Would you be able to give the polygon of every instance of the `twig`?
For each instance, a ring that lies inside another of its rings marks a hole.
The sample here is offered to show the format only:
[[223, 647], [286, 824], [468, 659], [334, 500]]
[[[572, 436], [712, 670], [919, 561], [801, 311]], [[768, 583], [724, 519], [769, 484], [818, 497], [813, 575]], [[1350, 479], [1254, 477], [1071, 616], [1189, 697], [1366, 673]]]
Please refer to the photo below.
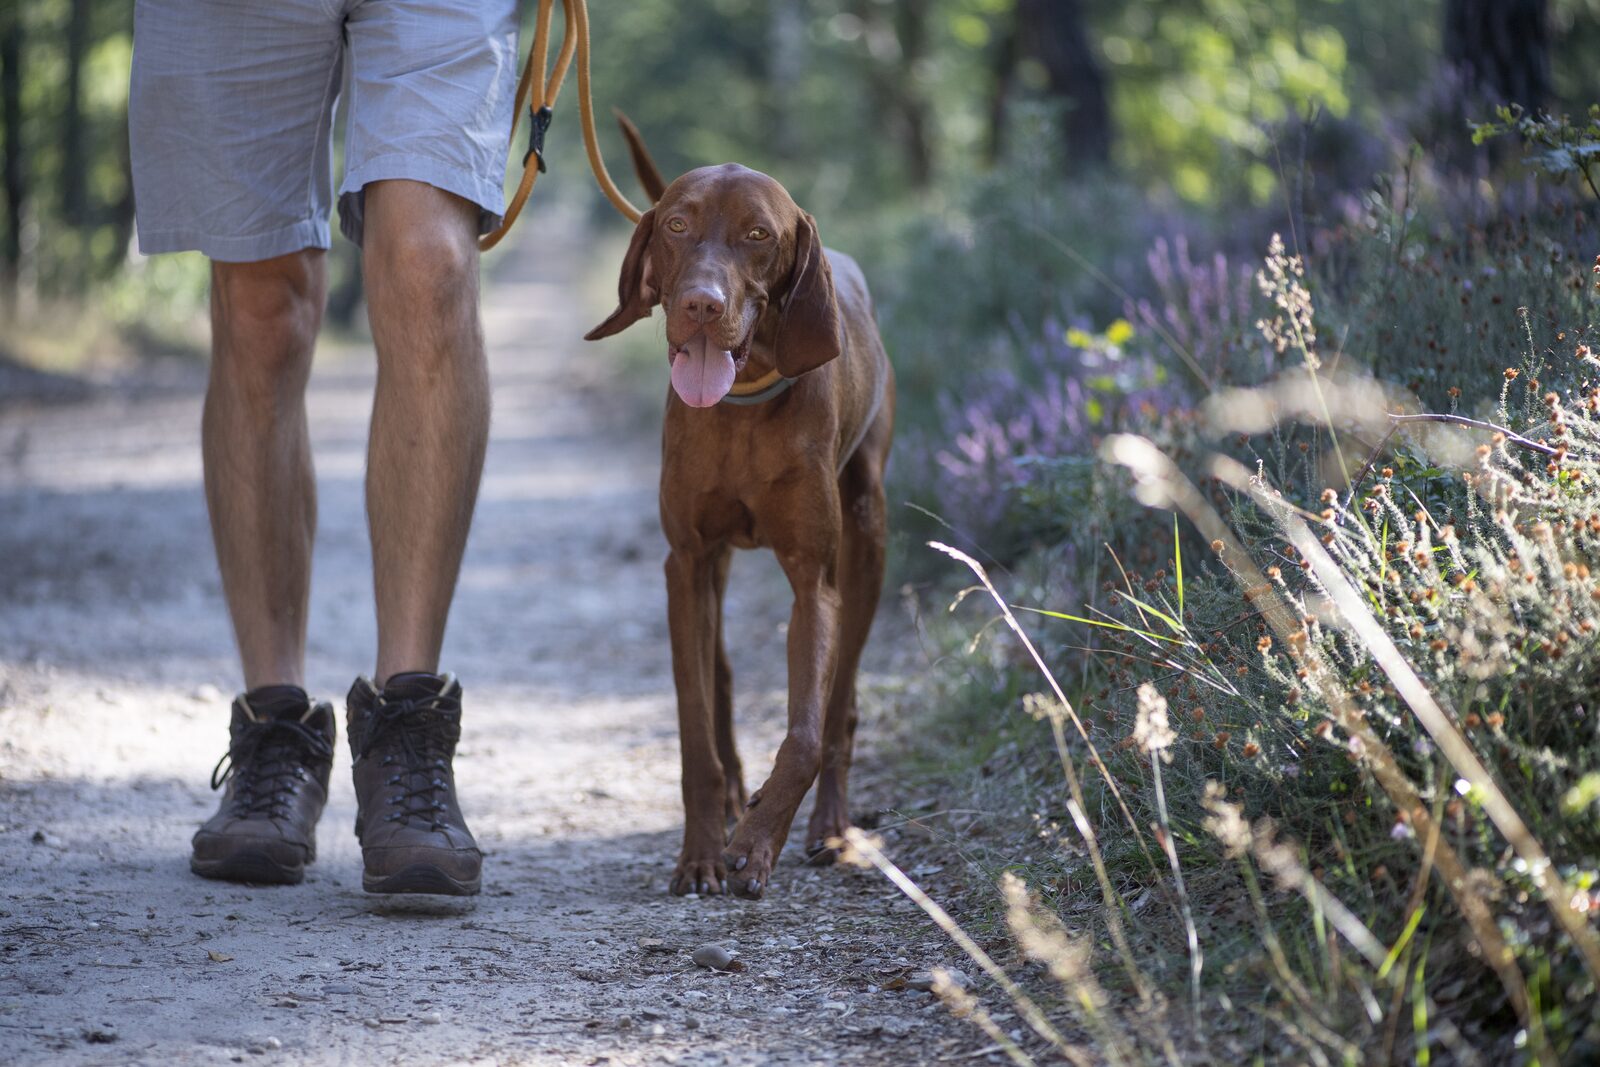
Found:
[[1392, 426], [1373, 450], [1363, 468], [1359, 473], [1357, 477], [1350, 485], [1349, 490], [1345, 503], [1341, 509], [1341, 515], [1348, 510], [1361, 486], [1374, 467], [1378, 459], [1392, 438], [1401, 427], [1397, 424]]
[[1423, 421], [1447, 423], [1467, 426], [1478, 429], [1494, 431], [1505, 436], [1508, 441], [1521, 447], [1548, 456], [1557, 456], [1557, 449], [1544, 443], [1532, 440], [1504, 427], [1495, 424], [1458, 415], [1438, 413], [1424, 413], [1405, 415], [1391, 413], [1387, 416], [1395, 423], [1402, 423]]

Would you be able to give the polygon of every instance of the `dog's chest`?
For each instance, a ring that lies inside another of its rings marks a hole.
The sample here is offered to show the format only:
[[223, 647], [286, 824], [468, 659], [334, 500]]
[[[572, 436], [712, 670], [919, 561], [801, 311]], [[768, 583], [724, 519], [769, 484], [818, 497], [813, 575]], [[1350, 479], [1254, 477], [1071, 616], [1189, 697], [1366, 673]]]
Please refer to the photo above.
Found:
[[785, 419], [757, 427], [725, 424], [715, 430], [704, 423], [688, 433], [665, 435], [661, 485], [662, 519], [667, 539], [676, 545], [725, 543], [743, 549], [770, 547], [785, 540], [795, 524], [797, 505], [812, 513], [829, 511], [825, 497], [836, 496], [832, 434]]

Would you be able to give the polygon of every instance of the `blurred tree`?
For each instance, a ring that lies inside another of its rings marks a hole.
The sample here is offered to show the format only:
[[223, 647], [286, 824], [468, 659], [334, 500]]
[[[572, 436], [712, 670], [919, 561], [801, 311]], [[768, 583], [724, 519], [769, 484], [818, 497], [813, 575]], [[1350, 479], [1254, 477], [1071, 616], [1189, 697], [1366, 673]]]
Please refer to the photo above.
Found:
[[887, 11], [879, 0], [854, 0], [853, 11], [862, 24], [868, 59], [864, 72], [877, 114], [888, 117], [891, 131], [904, 159], [907, 176], [912, 186], [921, 190], [932, 183], [934, 168], [928, 103], [920, 85], [919, 68], [926, 58], [928, 43], [928, 19], [933, 0], [902, 0]]
[[1446, 60], [1459, 72], [1469, 93], [1499, 104], [1519, 104], [1533, 112], [1548, 104], [1551, 90], [1547, 0], [1449, 0], [1445, 6], [1444, 47]]
[[1043, 67], [1047, 97], [1060, 102], [1064, 161], [1073, 169], [1104, 165], [1110, 158], [1112, 123], [1104, 75], [1091, 43], [1080, 0], [1017, 0], [1015, 23], [1016, 42], [1009, 50], [1013, 57], [1029, 56]]
[[66, 100], [63, 117], [62, 173], [62, 217], [69, 225], [82, 226], [87, 220], [85, 173], [87, 162], [84, 149], [83, 71], [90, 30], [90, 0], [71, 0], [66, 39]]
[[21, 231], [26, 188], [22, 159], [22, 88], [21, 65], [23, 31], [20, 10], [9, 6], [0, 16], [0, 119], [3, 123], [3, 169], [4, 213], [3, 260], [0, 264], [0, 299], [7, 317], [15, 314], [21, 268]]

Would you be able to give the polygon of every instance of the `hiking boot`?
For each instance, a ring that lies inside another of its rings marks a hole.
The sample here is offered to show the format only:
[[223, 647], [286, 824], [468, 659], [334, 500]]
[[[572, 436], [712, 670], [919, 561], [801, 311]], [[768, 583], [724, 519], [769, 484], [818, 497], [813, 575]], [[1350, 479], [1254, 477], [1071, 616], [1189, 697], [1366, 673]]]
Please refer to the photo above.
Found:
[[451, 760], [460, 734], [462, 688], [453, 676], [410, 672], [392, 675], [380, 693], [366, 677], [356, 679], [347, 699], [347, 723], [358, 806], [356, 833], [363, 848], [363, 887], [367, 892], [472, 895], [479, 893], [482, 856], [458, 807]]
[[225, 788], [218, 811], [194, 834], [190, 869], [204, 877], [238, 882], [296, 884], [303, 880], [305, 865], [315, 860], [315, 826], [326, 802], [335, 733], [334, 709], [327, 703], [312, 704], [304, 690], [294, 686], [264, 686], [237, 696], [232, 706], [229, 749], [213, 770], [211, 788]]

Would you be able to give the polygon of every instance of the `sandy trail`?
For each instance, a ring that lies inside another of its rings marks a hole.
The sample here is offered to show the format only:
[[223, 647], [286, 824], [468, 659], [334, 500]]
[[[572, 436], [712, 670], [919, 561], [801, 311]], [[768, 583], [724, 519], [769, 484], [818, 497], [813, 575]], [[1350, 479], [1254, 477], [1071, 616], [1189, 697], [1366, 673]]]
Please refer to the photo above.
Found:
[[[0, 405], [0, 1063], [838, 1063], [917, 1063], [967, 1055], [981, 1044], [921, 994], [882, 990], [899, 974], [952, 959], [885, 882], [862, 871], [809, 871], [790, 847], [765, 901], [676, 900], [664, 892], [681, 829], [677, 753], [655, 503], [656, 445], [606, 393], [602, 353], [577, 340], [587, 324], [571, 266], [588, 253], [584, 233], [527, 235], [497, 268], [484, 307], [496, 388], [496, 416], [481, 499], [443, 661], [466, 685], [465, 733], [457, 764], [465, 811], [488, 855], [483, 896], [473, 900], [372, 897], [361, 892], [347, 749], [342, 736], [316, 864], [302, 887], [254, 888], [203, 881], [187, 872], [188, 836], [216, 803], [205, 778], [225, 746], [227, 702], [238, 680], [198, 483], [199, 370], [54, 405]], [[370, 670], [375, 639], [360, 483], [373, 373], [370, 350], [320, 355], [309, 397], [321, 498], [308, 669], [312, 691], [338, 704], [355, 673]], [[751, 775], [770, 765], [782, 720], [782, 645], [788, 593], [768, 556], [737, 562], [729, 602], [741, 735]], [[866, 736], [897, 690], [882, 633], [869, 653]], [[718, 975], [694, 967], [687, 953], [708, 940], [735, 948], [747, 971]], [[858, 808], [896, 800], [867, 770]]]

